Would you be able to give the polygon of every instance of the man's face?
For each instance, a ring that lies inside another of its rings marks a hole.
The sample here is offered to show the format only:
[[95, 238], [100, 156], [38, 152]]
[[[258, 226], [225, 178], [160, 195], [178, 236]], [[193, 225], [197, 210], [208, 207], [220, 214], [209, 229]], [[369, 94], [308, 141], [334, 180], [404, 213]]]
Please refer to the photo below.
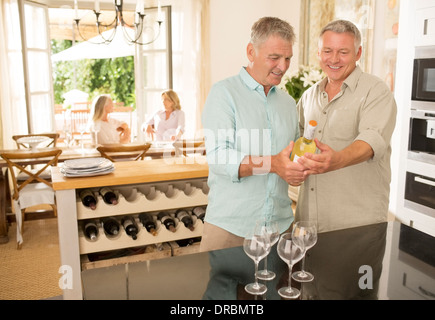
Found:
[[293, 54], [293, 46], [290, 42], [281, 38], [280, 36], [272, 35], [263, 43], [256, 48], [251, 44], [248, 45], [247, 52], [250, 63], [247, 70], [252, 77], [265, 88], [265, 93], [267, 94], [271, 87], [280, 84], [283, 76], [290, 66], [290, 61]]
[[356, 62], [361, 58], [361, 46], [356, 52], [355, 43], [355, 37], [350, 33], [337, 33], [330, 31], [326, 31], [323, 35], [319, 45], [319, 50], [318, 55], [321, 68], [327, 75], [330, 81], [343, 82], [352, 72], [356, 67]]

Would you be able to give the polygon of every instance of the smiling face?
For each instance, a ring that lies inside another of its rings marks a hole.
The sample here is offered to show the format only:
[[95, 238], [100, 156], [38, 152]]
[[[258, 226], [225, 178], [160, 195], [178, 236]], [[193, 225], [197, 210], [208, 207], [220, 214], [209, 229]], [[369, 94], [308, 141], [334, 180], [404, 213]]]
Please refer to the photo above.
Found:
[[290, 66], [290, 61], [293, 54], [293, 48], [292, 43], [284, 39], [277, 35], [272, 35], [264, 42], [255, 48], [253, 44], [249, 42], [247, 49], [247, 53], [250, 63], [246, 69], [253, 78], [264, 87], [266, 95], [267, 95], [271, 87], [280, 84], [283, 76]]
[[318, 55], [321, 68], [327, 75], [330, 82], [335, 82], [340, 85], [352, 72], [356, 67], [356, 62], [360, 59], [362, 50], [360, 46], [357, 51], [355, 44], [355, 37], [350, 33], [346, 32], [342, 33], [338, 33], [331, 31], [327, 31], [323, 34], [319, 44], [319, 50]]

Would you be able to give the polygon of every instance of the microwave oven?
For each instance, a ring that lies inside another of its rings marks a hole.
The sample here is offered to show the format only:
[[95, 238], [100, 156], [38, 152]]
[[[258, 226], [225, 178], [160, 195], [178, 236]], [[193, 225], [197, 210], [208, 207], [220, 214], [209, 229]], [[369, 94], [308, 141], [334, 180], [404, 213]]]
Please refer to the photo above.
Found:
[[416, 48], [415, 53], [413, 71], [412, 88], [411, 101], [417, 106], [417, 110], [422, 108], [418, 106], [425, 105], [424, 109], [433, 109], [435, 113], [435, 46], [431, 46], [427, 47], [420, 47]]

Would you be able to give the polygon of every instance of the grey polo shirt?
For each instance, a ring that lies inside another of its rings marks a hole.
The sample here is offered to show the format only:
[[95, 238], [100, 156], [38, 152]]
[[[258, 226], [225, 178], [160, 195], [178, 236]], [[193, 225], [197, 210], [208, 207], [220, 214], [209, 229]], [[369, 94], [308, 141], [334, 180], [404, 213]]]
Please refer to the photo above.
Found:
[[298, 104], [301, 132], [310, 120], [316, 120], [318, 124], [314, 137], [337, 151], [342, 150], [356, 140], [366, 141], [372, 147], [375, 157], [362, 163], [319, 175], [312, 175], [304, 182], [300, 189], [296, 212], [296, 220], [316, 220], [318, 224], [318, 231], [322, 232], [382, 222], [387, 220], [388, 212], [391, 171], [390, 165], [391, 147], [390, 140], [395, 127], [397, 108], [393, 95], [386, 85], [381, 79], [363, 72], [358, 66], [343, 83], [340, 93], [329, 102], [325, 88], [328, 79], [322, 80], [305, 92]]

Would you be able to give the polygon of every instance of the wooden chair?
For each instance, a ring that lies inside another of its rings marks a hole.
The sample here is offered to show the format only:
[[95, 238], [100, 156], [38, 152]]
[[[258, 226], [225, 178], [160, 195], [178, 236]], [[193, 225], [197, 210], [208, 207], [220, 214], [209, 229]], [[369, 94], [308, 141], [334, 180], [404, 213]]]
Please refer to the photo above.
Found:
[[120, 144], [99, 146], [97, 149], [100, 152], [101, 156], [106, 158], [113, 162], [120, 161], [126, 161], [133, 160], [135, 161], [140, 160], [144, 160], [146, 152], [148, 151], [152, 144], [146, 143], [148, 144], [136, 145], [126, 145]]
[[175, 149], [175, 156], [179, 156], [183, 155], [188, 158], [189, 154], [196, 154], [205, 155], [205, 144], [204, 140], [178, 140], [173, 143], [173, 145]]
[[[53, 149], [46, 151], [3, 152], [0, 155], [7, 163], [13, 186], [13, 192], [12, 197], [17, 226], [17, 248], [20, 249], [23, 241], [22, 236], [24, 228], [25, 209], [36, 205], [48, 204], [52, 207], [54, 215], [57, 216], [57, 208], [55, 202], [55, 193], [52, 187], [51, 181], [43, 178], [41, 174], [48, 168], [58, 163], [58, 159], [63, 150], [57, 149]], [[36, 172], [26, 169], [27, 164], [32, 163], [41, 163], [44, 165]], [[18, 174], [22, 172], [29, 177], [25, 180], [21, 180], [17, 179]]]
[[16, 142], [18, 150], [22, 148], [27, 149], [30, 147], [28, 145], [18, 142], [19, 139], [25, 137], [45, 137], [50, 138], [45, 142], [41, 142], [41, 145], [43, 145], [43, 147], [56, 147], [57, 141], [59, 138], [60, 134], [58, 133], [43, 133], [39, 134], [34, 134], [16, 135], [12, 136], [12, 139]]

